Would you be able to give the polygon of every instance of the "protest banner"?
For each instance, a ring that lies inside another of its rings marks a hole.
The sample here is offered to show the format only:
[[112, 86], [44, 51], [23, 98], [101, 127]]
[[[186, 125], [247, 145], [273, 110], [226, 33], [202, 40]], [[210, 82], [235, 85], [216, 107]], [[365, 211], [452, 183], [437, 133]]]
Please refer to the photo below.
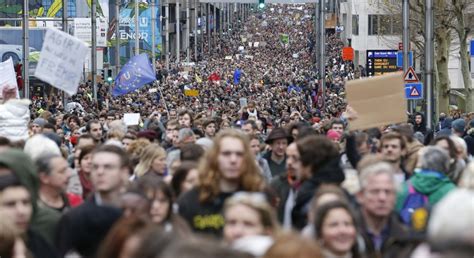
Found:
[[59, 89], [63, 90], [70, 95], [76, 94], [82, 73], [85, 58], [88, 52], [88, 48], [85, 43], [68, 34], [53, 28], [49, 28], [46, 33], [39, 60], [35, 72], [34, 76], [41, 80], [46, 82]]
[[346, 85], [346, 91], [348, 103], [357, 113], [358, 118], [350, 122], [350, 130], [366, 129], [395, 123], [406, 122], [407, 118], [406, 113], [406, 103], [404, 89], [404, 83], [402, 79], [402, 74], [397, 72], [371, 78], [358, 80], [348, 81]]
[[0, 98], [4, 98], [3, 97], [2, 93], [4, 88], [8, 87], [9, 88], [13, 88], [17, 89], [17, 98], [19, 98], [18, 87], [16, 78], [16, 74], [15, 72], [12, 58], [10, 57], [9, 59], [3, 62], [0, 62]]
[[185, 95], [186, 96], [195, 97], [199, 96], [199, 90], [189, 89], [187, 89], [184, 91]]

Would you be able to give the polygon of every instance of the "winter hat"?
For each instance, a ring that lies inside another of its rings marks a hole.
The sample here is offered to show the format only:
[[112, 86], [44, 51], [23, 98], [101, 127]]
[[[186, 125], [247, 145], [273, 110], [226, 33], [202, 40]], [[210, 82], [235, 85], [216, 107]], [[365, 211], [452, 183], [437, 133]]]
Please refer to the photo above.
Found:
[[330, 129], [327, 133], [327, 135], [326, 135], [329, 139], [334, 140], [339, 140], [341, 138], [341, 134], [338, 132], [334, 130]]
[[36, 124], [40, 126], [41, 127], [45, 127], [43, 126], [47, 123], [45, 119], [41, 118], [38, 118], [34, 119], [34, 120], [32, 124]]
[[464, 120], [465, 119], [460, 118], [455, 120], [452, 123], [452, 127], [454, 130], [455, 131], [460, 133], [464, 132], [466, 124]]
[[474, 119], [470, 120], [469, 124], [469, 128], [474, 128]]

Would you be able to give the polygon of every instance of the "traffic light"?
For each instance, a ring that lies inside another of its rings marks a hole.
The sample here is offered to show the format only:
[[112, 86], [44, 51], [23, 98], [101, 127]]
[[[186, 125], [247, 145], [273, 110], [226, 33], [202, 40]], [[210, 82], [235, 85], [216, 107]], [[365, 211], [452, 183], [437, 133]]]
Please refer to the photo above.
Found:
[[259, 0], [258, 8], [261, 9], [263, 9], [265, 6], [265, 0]]
[[112, 73], [112, 69], [107, 69], [107, 80], [110, 84], [113, 80]]

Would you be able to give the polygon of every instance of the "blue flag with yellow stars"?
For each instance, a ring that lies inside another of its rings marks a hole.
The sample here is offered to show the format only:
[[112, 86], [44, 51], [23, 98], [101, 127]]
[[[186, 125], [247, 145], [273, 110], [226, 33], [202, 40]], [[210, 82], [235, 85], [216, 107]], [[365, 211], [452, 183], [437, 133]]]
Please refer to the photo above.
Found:
[[113, 97], [121, 96], [134, 91], [142, 87], [146, 84], [155, 81], [156, 77], [151, 64], [148, 58], [147, 54], [141, 54], [131, 58], [123, 67], [118, 74], [115, 80], [115, 86], [112, 93]]

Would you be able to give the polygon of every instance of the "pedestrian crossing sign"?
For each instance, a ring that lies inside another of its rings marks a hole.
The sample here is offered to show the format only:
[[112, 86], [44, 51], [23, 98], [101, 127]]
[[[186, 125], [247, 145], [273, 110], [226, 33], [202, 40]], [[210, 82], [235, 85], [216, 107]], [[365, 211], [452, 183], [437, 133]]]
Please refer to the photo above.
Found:
[[406, 84], [405, 85], [405, 91], [406, 99], [423, 99], [423, 84], [421, 83], [408, 83]]

